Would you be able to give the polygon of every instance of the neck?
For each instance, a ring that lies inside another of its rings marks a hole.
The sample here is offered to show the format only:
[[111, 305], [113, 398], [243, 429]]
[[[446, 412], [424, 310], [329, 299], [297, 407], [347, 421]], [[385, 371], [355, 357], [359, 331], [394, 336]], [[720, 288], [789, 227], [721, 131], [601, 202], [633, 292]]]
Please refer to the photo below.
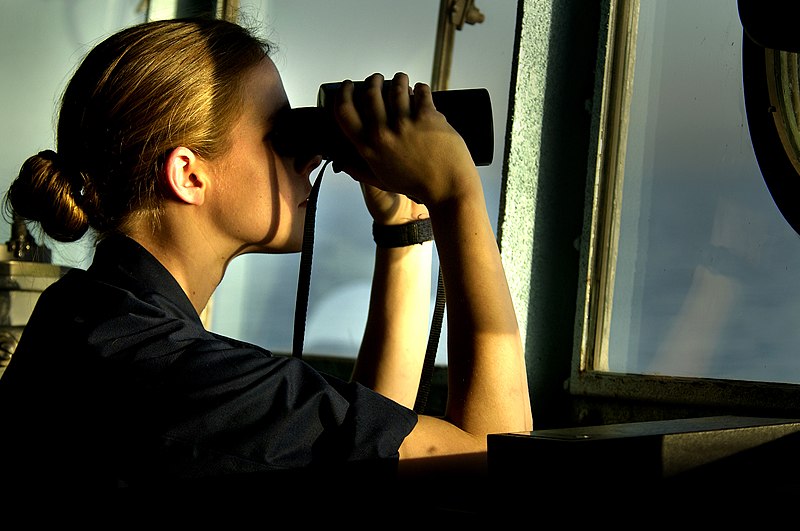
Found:
[[160, 229], [154, 233], [151, 229], [133, 230], [129, 235], [151, 253], [174, 277], [186, 294], [199, 316], [207, 305], [216, 288], [223, 278], [227, 265], [233, 257], [231, 252], [226, 252], [220, 249], [208, 238], [198, 237], [197, 232], [186, 228], [194, 226], [184, 220], [180, 227], [173, 227], [169, 220], [165, 220]]

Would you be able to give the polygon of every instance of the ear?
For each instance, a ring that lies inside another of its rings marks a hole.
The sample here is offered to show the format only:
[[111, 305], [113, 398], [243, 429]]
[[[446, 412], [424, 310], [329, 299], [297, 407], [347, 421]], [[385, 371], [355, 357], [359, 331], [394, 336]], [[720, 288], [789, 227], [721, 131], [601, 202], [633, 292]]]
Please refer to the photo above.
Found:
[[166, 179], [169, 186], [175, 194], [177, 199], [188, 204], [199, 205], [203, 204], [207, 185], [203, 171], [203, 163], [192, 150], [184, 147], [177, 147], [170, 152], [167, 158], [165, 166]]

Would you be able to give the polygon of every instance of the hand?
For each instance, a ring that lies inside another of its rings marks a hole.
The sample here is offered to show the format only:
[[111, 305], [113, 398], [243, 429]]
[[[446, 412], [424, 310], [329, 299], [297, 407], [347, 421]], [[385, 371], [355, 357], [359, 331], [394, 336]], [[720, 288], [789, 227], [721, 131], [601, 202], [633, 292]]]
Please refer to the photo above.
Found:
[[394, 76], [390, 88], [383, 93], [383, 75], [374, 74], [365, 80], [364, 90], [355, 95], [353, 82], [345, 81], [336, 96], [335, 115], [340, 128], [357, 150], [362, 160], [355, 164], [343, 164], [340, 168], [362, 183], [390, 192], [404, 194], [430, 206], [480, 186], [480, 178], [464, 141], [434, 106], [428, 85], [418, 83], [411, 92], [406, 74], [399, 73]]
[[430, 217], [426, 206], [413, 200], [402, 194], [388, 192], [367, 184], [361, 183], [361, 188], [367, 208], [376, 223], [383, 225], [393, 225], [402, 224]]

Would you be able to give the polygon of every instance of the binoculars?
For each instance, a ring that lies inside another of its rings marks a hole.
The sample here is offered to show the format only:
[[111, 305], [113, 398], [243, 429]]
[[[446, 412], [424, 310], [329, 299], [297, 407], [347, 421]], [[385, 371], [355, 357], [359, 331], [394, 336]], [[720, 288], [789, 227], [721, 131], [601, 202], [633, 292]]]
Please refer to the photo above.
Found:
[[[277, 118], [271, 138], [274, 147], [281, 155], [298, 157], [318, 155], [331, 162], [350, 160], [357, 155], [354, 148], [341, 131], [333, 116], [332, 109], [334, 94], [342, 83], [324, 83], [319, 88], [316, 107], [299, 107], [288, 110]], [[438, 111], [444, 115], [448, 122], [463, 138], [476, 166], [491, 165], [494, 148], [494, 136], [491, 100], [488, 91], [483, 88], [438, 91], [432, 91], [433, 102]], [[364, 87], [364, 82], [354, 82], [356, 92]], [[383, 86], [387, 87], [390, 81], [386, 81]]]

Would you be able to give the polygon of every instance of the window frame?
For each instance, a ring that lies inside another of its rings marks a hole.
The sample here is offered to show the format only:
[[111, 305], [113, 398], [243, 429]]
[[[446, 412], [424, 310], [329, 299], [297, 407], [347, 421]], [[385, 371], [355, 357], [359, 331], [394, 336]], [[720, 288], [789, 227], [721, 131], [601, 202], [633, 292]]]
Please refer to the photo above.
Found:
[[[730, 414], [795, 418], [800, 412], [800, 385], [780, 383], [614, 373], [601, 370], [607, 365], [604, 352], [607, 341], [619, 218], [621, 181], [618, 177], [625, 158], [626, 119], [631, 95], [631, 75], [635, 61], [638, 0], [608, 0], [601, 11], [597, 47], [597, 73], [602, 79], [596, 80], [592, 124], [589, 129], [594, 150], [589, 150], [583, 232], [580, 241], [574, 340], [569, 373], [563, 383], [567, 396], [567, 419], [560, 417], [554, 421], [560, 424], [591, 424]], [[541, 368], [540, 355], [530, 353], [532, 375]], [[539, 378], [533, 377], [532, 396], [540, 395]], [[539, 415], [546, 419], [545, 428], [552, 416]]]

